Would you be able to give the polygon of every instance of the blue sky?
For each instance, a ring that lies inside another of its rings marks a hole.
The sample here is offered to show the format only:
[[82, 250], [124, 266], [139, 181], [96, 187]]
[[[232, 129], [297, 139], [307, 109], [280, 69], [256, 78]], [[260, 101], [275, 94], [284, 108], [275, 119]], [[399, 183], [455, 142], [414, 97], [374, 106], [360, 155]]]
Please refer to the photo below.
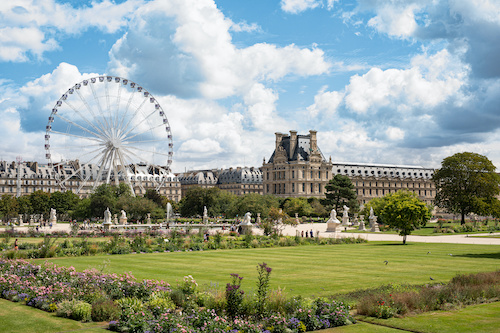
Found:
[[326, 157], [332, 156], [332, 161], [416, 165], [438, 168], [443, 158], [458, 152], [471, 151], [485, 155], [500, 167], [500, 3], [495, 0], [371, 0], [349, 1], [323, 0], [240, 1], [228, 0], [158, 0], [96, 1], [13, 0], [0, 4], [0, 103], [1, 159], [13, 160], [20, 155], [25, 160], [45, 161], [44, 146], [45, 125], [55, 103], [68, 88], [85, 79], [99, 75], [120, 76], [136, 82], [152, 93], [166, 111], [174, 139], [174, 173], [187, 169], [259, 166], [270, 157], [274, 148], [274, 133], [294, 130], [306, 135], [311, 128], [318, 131], [319, 146]]

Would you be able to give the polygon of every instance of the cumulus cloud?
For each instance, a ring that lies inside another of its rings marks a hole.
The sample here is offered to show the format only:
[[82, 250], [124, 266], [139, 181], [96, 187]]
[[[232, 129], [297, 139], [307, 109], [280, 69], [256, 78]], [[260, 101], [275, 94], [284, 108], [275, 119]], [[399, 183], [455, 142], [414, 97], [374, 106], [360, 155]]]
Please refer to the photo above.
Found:
[[[113, 47], [110, 53], [111, 60], [109, 64], [110, 71], [125, 74], [139, 81], [148, 83], [159, 92], [166, 94], [175, 94], [184, 98], [200, 97], [219, 99], [244, 94], [255, 83], [261, 81], [277, 81], [288, 75], [306, 76], [327, 73], [331, 65], [325, 60], [323, 51], [317, 48], [308, 49], [290, 45], [280, 47], [262, 42], [245, 48], [237, 48], [232, 42], [230, 30], [240, 26], [224, 16], [212, 1], [206, 0], [173, 1], [151, 1], [138, 10], [129, 30]], [[158, 67], [158, 62], [164, 65]]]
[[74, 8], [67, 4], [61, 4], [53, 0], [42, 1], [30, 0], [12, 0], [3, 2], [0, 6], [0, 61], [24, 62], [30, 60], [30, 55], [40, 59], [45, 52], [52, 51], [58, 49], [58, 39], [66, 35], [79, 34], [93, 27], [108, 33], [116, 32], [126, 24], [129, 15], [133, 13], [144, 1], [140, 0], [130, 0], [117, 4], [109, 0], [94, 2], [89, 6], [78, 8]]
[[317, 7], [321, 5], [321, 1], [315, 0], [281, 0], [280, 4], [282, 10], [289, 13], [296, 14], [304, 11], [308, 9], [312, 9]]

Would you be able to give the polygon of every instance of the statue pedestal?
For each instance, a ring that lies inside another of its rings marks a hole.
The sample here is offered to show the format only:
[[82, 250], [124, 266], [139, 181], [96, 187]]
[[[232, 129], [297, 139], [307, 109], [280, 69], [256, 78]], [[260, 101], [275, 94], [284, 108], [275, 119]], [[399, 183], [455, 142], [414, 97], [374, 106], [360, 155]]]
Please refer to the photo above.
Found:
[[337, 232], [338, 230], [338, 228], [341, 224], [339, 220], [335, 218], [336, 219], [330, 218], [327, 222], [327, 227], [326, 232]]
[[374, 232], [380, 232], [378, 223], [375, 222], [371, 228], [371, 230], [369, 231]]
[[367, 230], [364, 222], [362, 221], [361, 220], [358, 230], [361, 231], [365, 231]]
[[342, 219], [342, 226], [348, 226], [350, 225], [349, 221], [349, 217], [347, 216], [343, 216]]
[[249, 224], [241, 224], [241, 234], [245, 235], [252, 234], [252, 229], [253, 225], [251, 223]]
[[127, 218], [125, 217], [120, 217], [119, 220], [120, 225], [126, 225], [127, 223]]
[[52, 216], [49, 220], [49, 223], [52, 223], [52, 225], [56, 225], [57, 223], [57, 218], [52, 218]]
[[112, 223], [110, 222], [103, 222], [103, 229], [107, 231], [109, 231], [111, 228]]

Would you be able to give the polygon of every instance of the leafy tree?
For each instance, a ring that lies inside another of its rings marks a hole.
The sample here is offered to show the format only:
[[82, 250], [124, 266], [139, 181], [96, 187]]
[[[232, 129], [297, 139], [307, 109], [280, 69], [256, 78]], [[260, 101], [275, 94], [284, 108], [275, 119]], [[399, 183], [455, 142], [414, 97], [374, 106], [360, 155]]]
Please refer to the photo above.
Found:
[[257, 216], [257, 212], [261, 214], [261, 218], [267, 218], [271, 207], [279, 208], [280, 204], [280, 200], [278, 197], [271, 195], [262, 195], [254, 193], [250, 193], [236, 198], [234, 206], [234, 211], [231, 216], [236, 216], [236, 214], [243, 216], [246, 212], [250, 212], [254, 218]]
[[89, 198], [85, 198], [80, 200], [76, 206], [70, 213], [70, 218], [76, 218], [85, 219], [91, 216], [92, 216], [90, 207], [91, 205], [91, 199]]
[[211, 188], [191, 187], [186, 193], [186, 194], [180, 203], [180, 211], [182, 216], [195, 216], [203, 214], [204, 207], [206, 207], [209, 216], [216, 216], [225, 213], [219, 210], [227, 205], [220, 201], [224, 198], [230, 198], [223, 191], [218, 188]]
[[44, 216], [48, 217], [48, 214], [51, 207], [50, 206], [50, 194], [45, 192], [41, 190], [38, 190], [30, 194], [30, 200], [33, 212], [33, 213], [38, 214], [44, 214]]
[[32, 214], [33, 210], [31, 204], [30, 197], [26, 195], [25, 196], [21, 196], [17, 198], [18, 205], [20, 214]]
[[325, 187], [326, 191], [325, 193], [326, 199], [323, 201], [325, 202], [333, 207], [339, 213], [339, 209], [345, 205], [351, 208], [352, 212], [359, 210], [359, 205], [357, 201], [357, 195], [354, 189], [354, 186], [348, 176], [337, 174], [329, 182]]
[[51, 194], [49, 204], [50, 208], [56, 209], [57, 213], [62, 214], [67, 214], [71, 210], [75, 209], [78, 204], [80, 200], [78, 196], [71, 191], [60, 192], [58, 191]]
[[434, 173], [433, 178], [437, 192], [435, 198], [435, 202], [437, 206], [448, 210], [449, 212], [461, 215], [461, 224], [465, 224], [465, 216], [471, 213], [475, 213], [481, 215], [495, 214], [498, 205], [496, 197], [500, 191], [500, 177], [495, 171], [496, 168], [488, 158], [479, 154], [468, 152], [454, 154], [444, 159], [441, 164], [441, 168]]
[[153, 189], [147, 189], [145, 195], [144, 193], [144, 197], [154, 202], [160, 207], [166, 207], [168, 200], [167, 198], [158, 193], [159, 192]]
[[290, 218], [288, 214], [287, 214], [281, 209], [272, 206], [269, 210], [269, 217], [264, 220], [260, 226], [264, 230], [264, 234], [267, 235], [273, 234], [276, 235], [280, 235], [283, 229], [286, 225], [290, 225], [295, 226], [297, 224], [294, 218]]
[[18, 202], [14, 196], [6, 194], [3, 194], [0, 200], [0, 213], [5, 219], [9, 219], [17, 215], [19, 211], [19, 207]]
[[102, 217], [104, 212], [108, 207], [111, 211], [116, 213], [115, 205], [119, 194], [122, 193], [117, 187], [113, 185], [104, 184], [99, 186], [98, 186], [94, 192], [90, 197], [90, 212], [91, 216], [96, 217]]
[[312, 213], [311, 214], [312, 216], [321, 217], [325, 217], [329, 215], [329, 213], [325, 207], [318, 198], [308, 198], [307, 200], [309, 203], [312, 209]]
[[417, 197], [414, 193], [407, 191], [400, 191], [386, 195], [385, 204], [379, 216], [384, 220], [387, 225], [399, 230], [399, 235], [403, 236], [403, 244], [406, 244], [406, 238], [413, 230], [426, 225], [431, 216], [430, 210], [424, 202]]
[[284, 203], [283, 208], [286, 213], [290, 216], [294, 217], [296, 213], [300, 216], [309, 216], [312, 214], [313, 210], [311, 206], [306, 198], [287, 198]]
[[377, 222], [382, 224], [386, 224], [382, 215], [381, 214], [383, 209], [387, 203], [387, 200], [388, 196], [386, 195], [387, 196], [377, 198], [373, 198], [367, 203], [364, 206], [360, 213], [365, 216], [365, 220], [367, 219], [370, 213], [370, 209], [373, 208], [374, 214], [374, 215], [378, 216]]

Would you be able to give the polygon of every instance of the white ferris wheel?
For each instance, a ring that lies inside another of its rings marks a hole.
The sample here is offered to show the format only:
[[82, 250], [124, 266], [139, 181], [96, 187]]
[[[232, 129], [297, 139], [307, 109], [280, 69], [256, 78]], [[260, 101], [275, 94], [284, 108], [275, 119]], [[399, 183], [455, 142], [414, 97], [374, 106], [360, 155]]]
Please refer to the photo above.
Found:
[[158, 189], [172, 176], [170, 166], [172, 162], [173, 148], [171, 129], [165, 113], [159, 103], [151, 94], [138, 84], [123, 78], [111, 76], [98, 76], [78, 83], [67, 90], [56, 103], [49, 117], [45, 137], [45, 150], [49, 165], [53, 168], [54, 176], [63, 190], [71, 189], [75, 193], [91, 192], [101, 184], [118, 184], [123, 181], [128, 184], [134, 194], [134, 187], [145, 183]]

